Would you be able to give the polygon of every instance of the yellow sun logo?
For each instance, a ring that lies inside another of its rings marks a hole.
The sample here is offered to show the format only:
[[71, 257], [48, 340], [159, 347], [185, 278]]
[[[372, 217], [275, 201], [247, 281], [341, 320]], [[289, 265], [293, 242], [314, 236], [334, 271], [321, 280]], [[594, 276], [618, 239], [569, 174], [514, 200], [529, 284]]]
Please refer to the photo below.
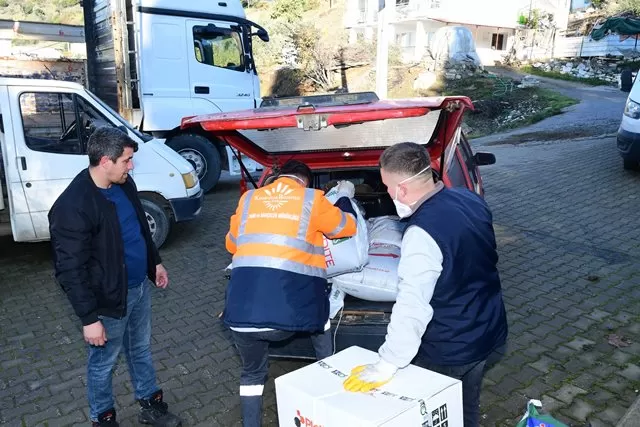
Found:
[[265, 205], [269, 210], [274, 211], [280, 208], [289, 201], [285, 197], [290, 195], [294, 190], [289, 188], [289, 185], [278, 183], [275, 189], [269, 190], [265, 190], [265, 194], [270, 198], [264, 201]]

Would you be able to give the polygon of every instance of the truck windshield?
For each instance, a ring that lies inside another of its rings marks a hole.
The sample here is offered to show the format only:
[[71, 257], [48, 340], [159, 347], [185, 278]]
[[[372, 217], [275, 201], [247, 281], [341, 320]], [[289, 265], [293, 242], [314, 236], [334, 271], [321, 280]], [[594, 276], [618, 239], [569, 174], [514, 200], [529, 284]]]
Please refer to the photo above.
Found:
[[145, 134], [134, 128], [130, 123], [125, 120], [116, 112], [99, 98], [90, 91], [85, 89], [85, 92], [94, 100], [113, 115], [120, 124], [124, 126], [145, 142], [147, 142], [153, 139], [153, 137], [147, 134]]

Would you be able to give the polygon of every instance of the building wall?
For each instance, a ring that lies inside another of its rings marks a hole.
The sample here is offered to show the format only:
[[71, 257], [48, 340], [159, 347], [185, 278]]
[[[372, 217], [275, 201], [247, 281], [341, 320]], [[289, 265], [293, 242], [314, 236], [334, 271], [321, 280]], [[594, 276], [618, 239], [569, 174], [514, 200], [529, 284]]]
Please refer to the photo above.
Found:
[[[437, 30], [448, 25], [437, 21], [420, 21], [416, 23], [408, 23], [394, 24], [395, 38], [393, 42], [397, 44], [401, 49], [403, 53], [403, 61], [406, 63], [420, 61], [430, 47]], [[509, 29], [485, 27], [470, 25], [464, 25], [473, 34], [477, 52], [484, 65], [493, 65], [496, 60], [502, 60], [512, 46], [514, 39], [514, 31]]]

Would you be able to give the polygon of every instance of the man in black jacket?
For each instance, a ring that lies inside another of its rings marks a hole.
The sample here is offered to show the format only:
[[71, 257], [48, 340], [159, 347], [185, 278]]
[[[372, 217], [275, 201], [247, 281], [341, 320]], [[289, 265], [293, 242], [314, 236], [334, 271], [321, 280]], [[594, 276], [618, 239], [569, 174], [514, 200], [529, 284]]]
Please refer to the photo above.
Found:
[[92, 427], [118, 427], [112, 389], [112, 370], [120, 352], [124, 350], [135, 391], [135, 396], [140, 404], [139, 422], [159, 426], [181, 427], [180, 419], [168, 411], [161, 389], [157, 386], [150, 348], [151, 324], [151, 308], [150, 283], [164, 289], [168, 284], [168, 277], [152, 238], [135, 184], [129, 174], [133, 167], [132, 157], [138, 146], [128, 135], [116, 128], [104, 127], [96, 129], [89, 139], [87, 148], [90, 166], [78, 174], [56, 201], [49, 213], [50, 230], [56, 279], [66, 294], [76, 314], [82, 322], [84, 339], [89, 345], [87, 388]]

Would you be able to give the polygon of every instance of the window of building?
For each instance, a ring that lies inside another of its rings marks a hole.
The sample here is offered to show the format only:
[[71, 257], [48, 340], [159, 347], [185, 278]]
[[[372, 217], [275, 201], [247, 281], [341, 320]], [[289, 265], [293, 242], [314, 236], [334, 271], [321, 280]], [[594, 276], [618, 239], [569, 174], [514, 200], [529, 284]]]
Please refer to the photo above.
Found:
[[414, 33], [409, 32], [405, 32], [405, 33], [396, 34], [396, 44], [402, 47], [410, 47], [414, 45], [413, 41]]
[[195, 56], [197, 61], [204, 64], [216, 67], [240, 71], [245, 71], [244, 57], [241, 34], [236, 31], [219, 31], [211, 30], [206, 26], [194, 26], [193, 31]]
[[65, 93], [27, 92], [20, 95], [20, 105], [25, 143], [29, 149], [36, 151], [63, 154], [86, 154], [86, 148], [89, 136], [97, 127], [113, 125], [106, 118], [87, 102], [73, 94]]
[[497, 50], [505, 50], [506, 46], [505, 45], [505, 39], [504, 34], [494, 33], [492, 35], [492, 41], [491, 45], [492, 49]]

